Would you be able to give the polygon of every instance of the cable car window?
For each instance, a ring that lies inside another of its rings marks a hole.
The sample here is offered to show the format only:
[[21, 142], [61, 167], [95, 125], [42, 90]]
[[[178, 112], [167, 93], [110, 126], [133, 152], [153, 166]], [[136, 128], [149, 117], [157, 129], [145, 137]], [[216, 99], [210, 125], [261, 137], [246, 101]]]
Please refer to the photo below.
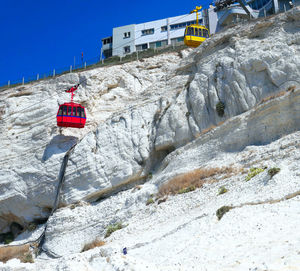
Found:
[[76, 116], [80, 117], [81, 115], [81, 108], [79, 107], [77, 107], [77, 112]]
[[71, 106], [68, 106], [68, 116], [71, 116], [71, 112], [72, 108]]
[[195, 36], [199, 36], [199, 33], [201, 33], [201, 29], [195, 28]]
[[194, 31], [193, 27], [189, 27], [188, 30], [187, 36], [188, 35], [194, 35]]
[[85, 118], [85, 113], [83, 108], [81, 108], [81, 117], [84, 118]]
[[203, 30], [203, 37], [208, 38], [209, 37], [208, 30], [204, 29]]
[[203, 29], [199, 29], [199, 37], [203, 37]]
[[63, 106], [63, 115], [67, 115], [67, 106]]
[[58, 115], [62, 115], [63, 111], [63, 107], [61, 106], [60, 105]]

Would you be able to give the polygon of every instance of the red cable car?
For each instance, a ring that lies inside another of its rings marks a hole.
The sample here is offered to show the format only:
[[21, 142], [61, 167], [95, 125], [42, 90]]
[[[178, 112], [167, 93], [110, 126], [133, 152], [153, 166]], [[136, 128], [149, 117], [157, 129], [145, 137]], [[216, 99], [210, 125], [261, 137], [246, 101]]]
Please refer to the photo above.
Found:
[[84, 128], [86, 122], [86, 118], [85, 109], [82, 105], [73, 102], [74, 91], [76, 91], [79, 85], [80, 84], [77, 85], [72, 87], [65, 92], [71, 93], [71, 102], [60, 105], [57, 114], [57, 126], [62, 127], [83, 128]]

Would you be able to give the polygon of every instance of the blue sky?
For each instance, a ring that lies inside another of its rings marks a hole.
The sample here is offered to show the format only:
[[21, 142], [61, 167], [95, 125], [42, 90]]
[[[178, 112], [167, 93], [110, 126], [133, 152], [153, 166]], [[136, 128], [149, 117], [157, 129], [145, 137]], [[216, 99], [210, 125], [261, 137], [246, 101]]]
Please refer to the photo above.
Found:
[[27, 79], [36, 77], [39, 72], [40, 77], [54, 70], [59, 71], [66, 70], [74, 61], [74, 56], [77, 63], [81, 63], [81, 52], [83, 52], [84, 60], [96, 60], [100, 56], [101, 38], [111, 36], [113, 27], [145, 22], [188, 13], [198, 4], [206, 8], [211, 1], [206, 0], [202, 2], [193, 0], [177, 1], [164, 1], [160, 0], [144, 1], [131, 0], [127, 1], [72, 0], [0, 0], [0, 34], [1, 38], [0, 47], [0, 86], [6, 84], [8, 80], [12, 82], [21, 81], [23, 76]]

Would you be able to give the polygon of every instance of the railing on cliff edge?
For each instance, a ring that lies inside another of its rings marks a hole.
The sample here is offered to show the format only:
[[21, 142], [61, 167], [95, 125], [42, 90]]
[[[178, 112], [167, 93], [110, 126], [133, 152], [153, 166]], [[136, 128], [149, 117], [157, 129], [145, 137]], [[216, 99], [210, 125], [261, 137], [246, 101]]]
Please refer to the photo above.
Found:
[[58, 69], [53, 69], [52, 71], [45, 73], [37, 74], [34, 76], [24, 77], [20, 80], [11, 81], [11, 79], [5, 83], [0, 84], [0, 91], [19, 86], [57, 77], [68, 73], [84, 71], [100, 67], [112, 66], [126, 63], [151, 57], [162, 54], [168, 52], [177, 52], [187, 47], [181, 41], [175, 44], [157, 48], [150, 48], [146, 50], [136, 52], [127, 55], [123, 57], [115, 56], [100, 60], [97, 58], [91, 59], [87, 61], [83, 61], [79, 64], [73, 65], [66, 67]]

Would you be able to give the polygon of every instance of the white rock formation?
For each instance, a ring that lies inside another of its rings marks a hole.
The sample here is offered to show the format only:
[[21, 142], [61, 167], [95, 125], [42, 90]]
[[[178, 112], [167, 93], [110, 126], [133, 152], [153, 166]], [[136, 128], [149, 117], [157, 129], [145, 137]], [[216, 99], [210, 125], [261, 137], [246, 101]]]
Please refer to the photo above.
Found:
[[[156, 270], [282, 270], [299, 270], [299, 233], [295, 230], [300, 221], [299, 207], [300, 111], [300, 56], [300, 8], [295, 8], [287, 13], [229, 29], [212, 37], [189, 54], [170, 53], [131, 63], [65, 75], [57, 78], [0, 92], [1, 124], [0, 143], [0, 232], [6, 232], [13, 221], [24, 225], [36, 218], [47, 217], [53, 203], [57, 185], [57, 178], [63, 156], [70, 147], [77, 142], [68, 164], [61, 199], [61, 208], [49, 218], [43, 248], [48, 254], [43, 254], [32, 264], [22, 264], [16, 259], [0, 265], [1, 270], [13, 270], [19, 268], [26, 270]], [[187, 174], [195, 169], [229, 167], [237, 170], [234, 176], [216, 176], [217, 182], [207, 184], [193, 192], [168, 198], [167, 202], [144, 205], [157, 192], [160, 186], [180, 174]], [[55, 116], [58, 104], [70, 99], [62, 90], [78, 82], [83, 82], [75, 98], [86, 106], [88, 118], [86, 128], [79, 130], [65, 129], [61, 136], [56, 129]], [[105, 246], [80, 253], [85, 244], [98, 238], [103, 239], [108, 226], [121, 221], [126, 227], [107, 238]], [[266, 170], [246, 183], [244, 169], [264, 166], [281, 168], [280, 172], [271, 179]], [[215, 213], [224, 204], [234, 207], [218, 222]], [[221, 101], [225, 106], [225, 114], [221, 118], [216, 111], [216, 104]], [[17, 243], [35, 239], [36, 231], [31, 237], [19, 236]], [[225, 185], [230, 191], [217, 197], [220, 185]], [[127, 257], [121, 254], [123, 246], [129, 248]], [[273, 99], [261, 103], [262, 99], [277, 94]], [[61, 258], [49, 261], [51, 253]], [[212, 125], [219, 125], [215, 129], [209, 130]], [[93, 202], [101, 196], [101, 201]], [[142, 186], [134, 187], [138, 182]]]

